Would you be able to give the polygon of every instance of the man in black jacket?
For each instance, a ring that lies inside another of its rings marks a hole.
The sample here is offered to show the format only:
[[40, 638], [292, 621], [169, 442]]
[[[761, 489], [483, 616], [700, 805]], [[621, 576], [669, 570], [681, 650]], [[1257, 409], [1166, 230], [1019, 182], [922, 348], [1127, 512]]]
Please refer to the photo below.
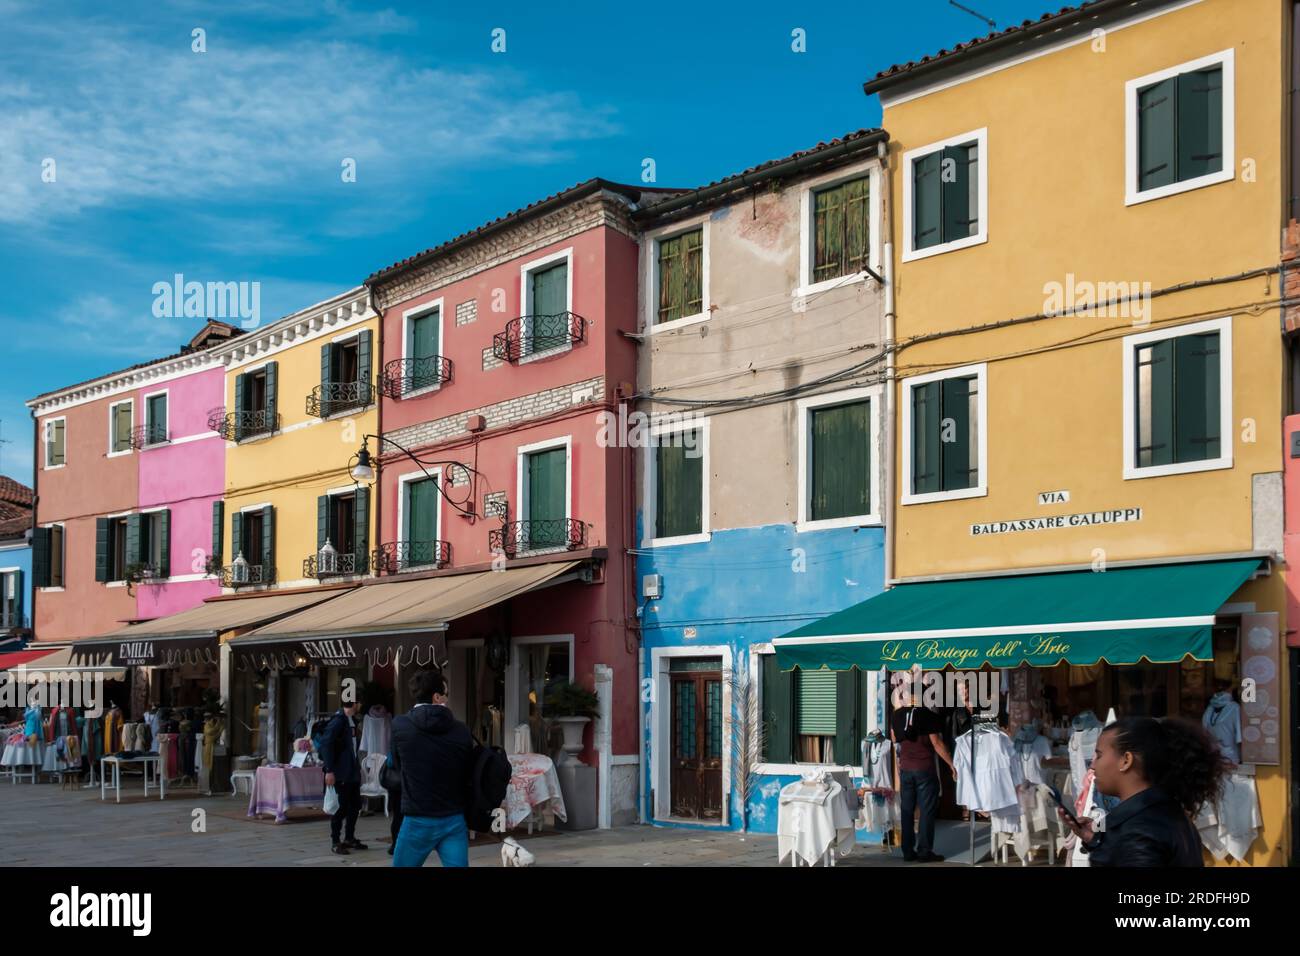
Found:
[[468, 829], [464, 816], [470, 791], [474, 741], [467, 727], [448, 710], [445, 680], [437, 670], [416, 672], [410, 684], [415, 704], [410, 713], [394, 719], [392, 733], [392, 763], [401, 775], [401, 810], [404, 817], [394, 854], [394, 867], [420, 867], [435, 849], [444, 867], [468, 867]]
[[[354, 701], [345, 704], [331, 719], [324, 732], [320, 756], [325, 770], [325, 782], [327, 786], [334, 786], [339, 799], [339, 808], [331, 819], [331, 852], [347, 856], [351, 849], [364, 850], [369, 847], [355, 838], [355, 829], [361, 806], [361, 773], [357, 753], [354, 718], [358, 704]], [[346, 838], [340, 841], [341, 830]]]

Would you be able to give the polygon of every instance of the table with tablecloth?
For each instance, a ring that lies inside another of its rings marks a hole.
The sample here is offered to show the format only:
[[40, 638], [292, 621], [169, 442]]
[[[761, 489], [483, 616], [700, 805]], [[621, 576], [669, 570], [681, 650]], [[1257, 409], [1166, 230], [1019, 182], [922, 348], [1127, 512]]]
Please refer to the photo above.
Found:
[[778, 816], [778, 862], [784, 864], [788, 859], [794, 864], [801, 862], [807, 865], [834, 860], [832, 852], [842, 856], [848, 855], [855, 845], [855, 822], [843, 789], [837, 781], [799, 780], [785, 786], [780, 790]]
[[549, 811], [562, 821], [567, 821], [567, 815], [557, 773], [553, 761], [543, 754], [520, 753], [509, 755], [512, 772], [505, 802], [508, 828], [515, 828], [535, 813], [539, 815]]
[[33, 743], [29, 743], [27, 737], [20, 735], [12, 735], [6, 739], [3, 750], [0, 754], [0, 765], [7, 768], [28, 767], [39, 767], [43, 766], [44, 750], [39, 738]]
[[325, 791], [324, 772], [322, 766], [294, 767], [283, 763], [258, 767], [254, 777], [247, 816], [254, 817], [264, 813], [274, 815], [277, 823], [285, 821], [288, 810], [306, 808], [322, 809]]

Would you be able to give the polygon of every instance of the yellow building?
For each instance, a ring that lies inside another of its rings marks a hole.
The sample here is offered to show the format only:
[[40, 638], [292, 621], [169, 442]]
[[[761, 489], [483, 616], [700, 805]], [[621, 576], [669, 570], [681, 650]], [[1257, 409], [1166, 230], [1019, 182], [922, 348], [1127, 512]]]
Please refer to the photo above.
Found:
[[1281, 333], [1279, 265], [1289, 194], [1287, 127], [1291, 3], [1278, 0], [1113, 3], [1102, 0], [884, 71], [864, 87], [880, 97], [890, 141], [889, 195], [894, 324], [893, 379], [894, 490], [887, 524], [891, 589], [850, 616], [796, 632], [783, 655], [787, 666], [909, 666], [924, 655], [905, 638], [924, 634], [972, 651], [958, 666], [1011, 666], [1011, 721], [1105, 714], [1202, 717], [1218, 680], [1230, 681], [1241, 704], [1240, 765], [1257, 789], [1263, 827], [1243, 855], [1245, 864], [1281, 865], [1291, 857], [1285, 565], [1283, 559], [1283, 435], [1287, 353]]

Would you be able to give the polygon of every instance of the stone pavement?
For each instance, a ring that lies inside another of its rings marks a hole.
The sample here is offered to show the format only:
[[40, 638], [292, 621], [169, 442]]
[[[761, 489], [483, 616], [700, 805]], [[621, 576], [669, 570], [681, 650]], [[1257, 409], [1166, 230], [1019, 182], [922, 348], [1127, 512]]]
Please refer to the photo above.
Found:
[[[62, 790], [59, 785], [0, 782], [0, 866], [388, 866], [388, 822], [380, 809], [358, 821], [358, 837], [371, 848], [342, 858], [329, 853], [328, 819], [312, 811], [295, 812], [285, 824], [247, 818], [247, 795], [202, 797], [193, 789], [169, 790], [166, 801], [159, 801], [156, 790], [146, 802], [136, 777], [123, 781], [122, 804], [100, 801], [99, 790]], [[525, 829], [514, 832], [517, 839], [537, 857], [536, 866], [652, 867], [657, 866], [775, 866], [778, 858], [775, 836], [633, 825], [604, 831], [527, 833]], [[919, 868], [875, 847], [858, 846], [839, 866], [893, 866]], [[482, 837], [470, 850], [471, 866], [500, 866], [499, 844]], [[964, 825], [946, 824], [938, 842], [940, 851], [964, 845]], [[195, 832], [197, 823], [205, 824], [206, 832]]]

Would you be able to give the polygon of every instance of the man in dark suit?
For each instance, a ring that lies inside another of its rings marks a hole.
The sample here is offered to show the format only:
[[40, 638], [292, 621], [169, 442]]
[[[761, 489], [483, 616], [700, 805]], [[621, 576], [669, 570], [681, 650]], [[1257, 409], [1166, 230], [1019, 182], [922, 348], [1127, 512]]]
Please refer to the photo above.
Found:
[[[320, 757], [324, 766], [326, 786], [334, 786], [339, 799], [339, 808], [331, 819], [331, 853], [348, 855], [351, 850], [366, 850], [368, 846], [355, 838], [355, 829], [361, 806], [361, 774], [357, 751], [354, 717], [357, 710], [357, 702], [346, 703], [331, 719], [324, 732]], [[346, 837], [340, 842], [341, 833]]]

